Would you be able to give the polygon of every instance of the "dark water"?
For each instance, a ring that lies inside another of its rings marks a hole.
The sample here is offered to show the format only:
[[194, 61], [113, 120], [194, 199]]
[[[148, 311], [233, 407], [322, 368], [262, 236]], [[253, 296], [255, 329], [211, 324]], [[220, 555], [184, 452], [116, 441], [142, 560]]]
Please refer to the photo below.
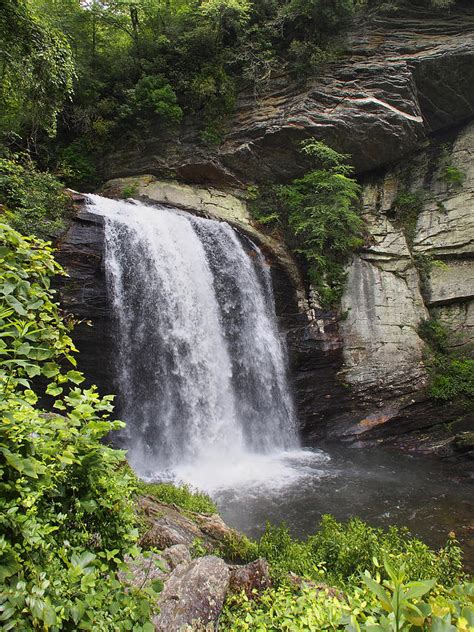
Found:
[[266, 520], [276, 524], [285, 522], [294, 535], [301, 537], [314, 533], [322, 514], [330, 513], [340, 520], [345, 520], [352, 516], [358, 516], [372, 525], [385, 527], [391, 524], [408, 527], [412, 534], [419, 537], [432, 547], [443, 546], [449, 532], [454, 531], [461, 542], [465, 553], [465, 562], [471, 571], [474, 567], [474, 484], [457, 480], [449, 467], [426, 459], [388, 452], [378, 449], [365, 450], [345, 448], [331, 448], [325, 452], [329, 460], [318, 459], [304, 463], [305, 475], [286, 486], [273, 488], [269, 485], [217, 491], [213, 494], [223, 518], [230, 525], [255, 538], [264, 531]]

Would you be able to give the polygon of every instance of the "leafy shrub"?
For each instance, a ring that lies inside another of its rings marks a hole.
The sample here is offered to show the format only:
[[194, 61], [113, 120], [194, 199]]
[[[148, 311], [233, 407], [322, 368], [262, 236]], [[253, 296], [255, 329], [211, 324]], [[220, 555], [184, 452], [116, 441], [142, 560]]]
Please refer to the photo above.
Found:
[[[69, 326], [62, 321], [50, 287], [51, 276], [62, 272], [52, 257], [51, 248], [43, 241], [24, 237], [3, 223], [0, 227], [0, 272], [2, 300], [0, 311], [0, 532], [0, 619], [4, 629], [118, 629], [150, 630], [151, 593], [142, 591], [127, 592], [114, 575], [126, 554], [134, 554], [138, 534], [133, 504], [137, 483], [124, 463], [124, 453], [110, 448], [102, 441], [106, 434], [124, 424], [108, 419], [112, 409], [112, 396], [100, 398], [95, 388], [82, 390], [77, 386], [85, 379], [75, 368], [74, 347], [69, 334]], [[59, 412], [47, 412], [38, 406], [38, 396], [50, 400], [50, 408]]]
[[132, 115], [146, 116], [155, 115], [163, 122], [169, 124], [176, 124], [181, 121], [183, 113], [181, 108], [178, 104], [176, 94], [172, 87], [163, 76], [143, 76], [128, 93], [128, 102], [130, 109]]
[[120, 196], [123, 199], [132, 198], [137, 195], [138, 191], [138, 190], [137, 186], [132, 185], [128, 185], [122, 189]]
[[441, 584], [450, 585], [462, 577], [462, 568], [461, 551], [453, 535], [449, 538], [445, 548], [436, 553], [421, 541], [411, 536], [408, 529], [393, 526], [386, 530], [369, 526], [358, 518], [352, 518], [346, 523], [338, 523], [332, 516], [323, 516], [320, 530], [308, 540], [308, 545], [311, 549], [313, 561], [317, 564], [323, 564], [330, 581], [341, 585], [349, 578], [356, 576], [367, 569], [372, 573], [377, 572], [379, 562], [385, 558], [389, 558], [405, 565], [407, 577], [412, 581], [426, 577], [436, 577]]
[[351, 178], [352, 167], [346, 164], [348, 156], [339, 153], [319, 141], [310, 140], [302, 143], [302, 152], [319, 166], [290, 184], [271, 187], [269, 195], [267, 187], [265, 197], [253, 201], [254, 217], [263, 223], [271, 223], [276, 219], [283, 228], [289, 230], [294, 242], [294, 250], [304, 257], [309, 266], [309, 276], [318, 293], [323, 307], [331, 308], [337, 305], [342, 295], [346, 278], [345, 268], [349, 255], [363, 244], [364, 223], [355, 207], [359, 197], [360, 188], [356, 181]]
[[215, 554], [227, 560], [236, 563], [247, 563], [255, 560], [259, 556], [258, 545], [244, 535], [236, 533], [230, 536], [226, 536], [222, 544], [216, 549]]
[[323, 516], [319, 529], [316, 534], [303, 541], [292, 538], [285, 526], [275, 527], [268, 525], [264, 534], [257, 544], [257, 555], [264, 557], [269, 561], [274, 579], [278, 582], [284, 581], [290, 571], [309, 579], [319, 581], [323, 579], [333, 585], [344, 586], [366, 570], [374, 573], [378, 571], [380, 561], [386, 557], [405, 564], [407, 575], [411, 581], [427, 577], [436, 577], [441, 584], [451, 585], [463, 577], [461, 551], [454, 536], [450, 536], [445, 548], [436, 553], [418, 539], [411, 537], [407, 529], [392, 526], [387, 530], [371, 527], [357, 518], [352, 518], [346, 523], [337, 522], [332, 516]]
[[70, 200], [65, 194], [61, 182], [50, 173], [39, 171], [31, 160], [27, 156], [21, 161], [19, 157], [13, 158], [0, 158], [0, 203], [4, 205], [4, 217], [14, 228], [24, 233], [44, 237], [56, 236], [64, 229], [65, 221], [71, 208]]
[[217, 509], [214, 503], [210, 497], [204, 493], [191, 489], [188, 485], [176, 486], [170, 483], [140, 483], [140, 493], [152, 496], [157, 500], [166, 504], [173, 504], [180, 508], [188, 511], [210, 515], [217, 513]]
[[431, 396], [437, 399], [447, 401], [463, 397], [474, 399], [474, 359], [465, 357], [454, 357], [444, 356], [440, 354], [435, 359], [432, 366], [432, 378], [429, 389]]
[[428, 319], [421, 322], [418, 328], [419, 335], [435, 350], [439, 352], [443, 352], [445, 351], [448, 339], [448, 332], [445, 326], [438, 320], [431, 318], [433, 319]]
[[57, 170], [60, 176], [69, 186], [76, 187], [80, 190], [84, 190], [84, 187], [94, 187], [99, 183], [97, 166], [94, 159], [95, 147], [93, 146], [84, 139], [74, 141], [62, 150], [59, 155]]
[[444, 169], [442, 175], [444, 181], [449, 185], [458, 186], [462, 185], [466, 177], [464, 172], [457, 168], [451, 165], [444, 166]]

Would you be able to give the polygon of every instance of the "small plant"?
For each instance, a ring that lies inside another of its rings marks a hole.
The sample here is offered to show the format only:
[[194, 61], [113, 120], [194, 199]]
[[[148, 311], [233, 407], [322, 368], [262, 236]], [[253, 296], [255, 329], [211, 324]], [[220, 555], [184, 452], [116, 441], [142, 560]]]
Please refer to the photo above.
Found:
[[462, 186], [465, 179], [465, 173], [456, 167], [451, 165], [444, 166], [442, 173], [442, 179], [450, 186]]
[[447, 344], [449, 333], [445, 325], [438, 320], [431, 318], [433, 319], [428, 319], [421, 322], [418, 328], [418, 332], [421, 338], [422, 338], [435, 350], [439, 352], [445, 352]]
[[386, 558], [383, 565], [389, 579], [382, 582], [375, 580], [367, 571], [361, 576], [368, 589], [376, 596], [378, 603], [387, 614], [380, 617], [377, 622], [376, 617], [370, 617], [366, 622], [366, 629], [368, 624], [377, 624], [381, 632], [408, 632], [413, 626], [422, 627], [431, 612], [429, 606], [417, 602], [435, 586], [436, 579], [404, 583], [406, 578], [405, 567], [403, 563], [398, 570], [394, 569]]
[[137, 186], [133, 185], [127, 185], [122, 189], [120, 197], [123, 199], [133, 198], [137, 195], [138, 191], [138, 190]]
[[402, 229], [404, 233], [409, 247], [411, 248], [415, 237], [416, 229], [418, 218], [423, 209], [423, 200], [421, 192], [412, 192], [406, 191], [399, 194], [395, 200], [393, 206], [396, 222]]

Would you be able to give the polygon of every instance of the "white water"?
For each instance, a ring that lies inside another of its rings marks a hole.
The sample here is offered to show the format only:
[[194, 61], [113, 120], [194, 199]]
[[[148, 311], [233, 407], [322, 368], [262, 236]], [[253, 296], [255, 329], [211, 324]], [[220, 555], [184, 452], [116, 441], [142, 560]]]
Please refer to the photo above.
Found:
[[175, 209], [114, 201], [91, 194], [89, 198], [89, 211], [104, 216], [106, 245], [105, 270], [117, 325], [117, 388], [121, 403], [121, 415], [128, 426], [121, 439], [133, 468], [144, 478], [182, 480], [209, 492], [240, 486], [286, 486], [305, 474], [304, 462], [316, 456], [299, 449], [293, 406], [286, 375], [285, 345], [278, 332], [269, 270], [259, 249], [246, 238], [240, 237], [228, 224], [196, 217]]

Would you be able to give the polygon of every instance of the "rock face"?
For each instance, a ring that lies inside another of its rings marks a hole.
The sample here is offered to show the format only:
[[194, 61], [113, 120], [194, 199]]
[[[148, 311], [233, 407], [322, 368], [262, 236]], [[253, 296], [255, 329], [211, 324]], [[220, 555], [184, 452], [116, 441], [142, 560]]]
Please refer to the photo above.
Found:
[[[422, 361], [426, 350], [417, 330], [420, 323], [427, 318], [437, 318], [445, 324], [450, 335], [449, 344], [469, 352], [472, 348], [474, 275], [473, 257], [474, 251], [474, 172], [472, 158], [474, 143], [474, 124], [469, 124], [459, 132], [441, 139], [402, 165], [389, 171], [382, 177], [369, 180], [364, 189], [364, 210], [372, 238], [371, 246], [355, 258], [349, 270], [348, 281], [342, 304], [348, 315], [341, 325], [344, 353], [344, 366], [340, 374], [352, 386], [358, 397], [378, 404], [380, 409], [377, 414], [373, 412], [344, 432], [360, 439], [373, 437], [380, 441], [385, 433], [395, 441], [400, 441], [400, 434], [438, 426], [442, 420], [460, 418], [461, 426], [472, 423], [472, 416], [454, 405], [451, 409], [423, 401], [423, 388], [426, 376]], [[416, 208], [412, 226], [401, 226], [396, 217], [397, 200], [403, 194]], [[428, 449], [446, 455], [447, 445], [453, 446], [453, 435], [433, 446], [429, 433], [418, 437], [420, 450], [424, 444], [432, 446]]]
[[[262, 558], [245, 565], [229, 565], [222, 559], [211, 554], [192, 559], [190, 551], [197, 539], [211, 553], [224, 545], [230, 536], [234, 542], [243, 536], [229, 528], [218, 514], [206, 515], [182, 510], [178, 507], [162, 503], [149, 496], [139, 497], [138, 509], [149, 528], [139, 544], [146, 550], [135, 558], [127, 560], [127, 568], [118, 572], [118, 579], [128, 588], [162, 590], [157, 597], [156, 604], [159, 610], [152, 620], [158, 632], [180, 632], [184, 630], [215, 630], [227, 592], [245, 592], [251, 598], [271, 586], [268, 563]], [[169, 537], [170, 532], [175, 534], [174, 540], [182, 540], [188, 542], [168, 546], [159, 544]], [[155, 538], [148, 537], [152, 530], [155, 534]], [[165, 548], [157, 554], [156, 548]], [[146, 552], [149, 547], [156, 550]]]
[[207, 551], [212, 551], [224, 541], [238, 536], [237, 532], [229, 528], [223, 521], [218, 514], [210, 515], [198, 514], [186, 515], [178, 509], [157, 501], [150, 496], [144, 496], [139, 499], [139, 507], [148, 525], [148, 529], [140, 540], [140, 546], [147, 548], [154, 548], [165, 549], [172, 546], [173, 551], [183, 549], [176, 549], [176, 546], [192, 547], [197, 540]]
[[349, 36], [344, 54], [318, 77], [310, 78], [303, 86], [287, 76], [274, 76], [257, 101], [254, 94], [241, 94], [237, 102], [235, 118], [221, 146], [215, 151], [203, 146], [190, 128], [178, 142], [149, 137], [111, 153], [105, 163], [106, 177], [112, 177], [145, 173], [168, 177], [171, 171], [182, 181], [232, 186], [238, 183], [284, 181], [301, 173], [306, 166], [298, 151], [298, 142], [309, 137], [320, 138], [339, 151], [350, 153], [357, 171], [361, 173], [395, 163], [403, 157], [423, 147], [430, 134], [458, 125], [471, 117], [474, 110], [474, 94], [472, 88], [474, 77], [474, 7], [467, 1], [461, 8], [440, 14], [409, 3], [397, 13], [374, 15], [355, 27]]

